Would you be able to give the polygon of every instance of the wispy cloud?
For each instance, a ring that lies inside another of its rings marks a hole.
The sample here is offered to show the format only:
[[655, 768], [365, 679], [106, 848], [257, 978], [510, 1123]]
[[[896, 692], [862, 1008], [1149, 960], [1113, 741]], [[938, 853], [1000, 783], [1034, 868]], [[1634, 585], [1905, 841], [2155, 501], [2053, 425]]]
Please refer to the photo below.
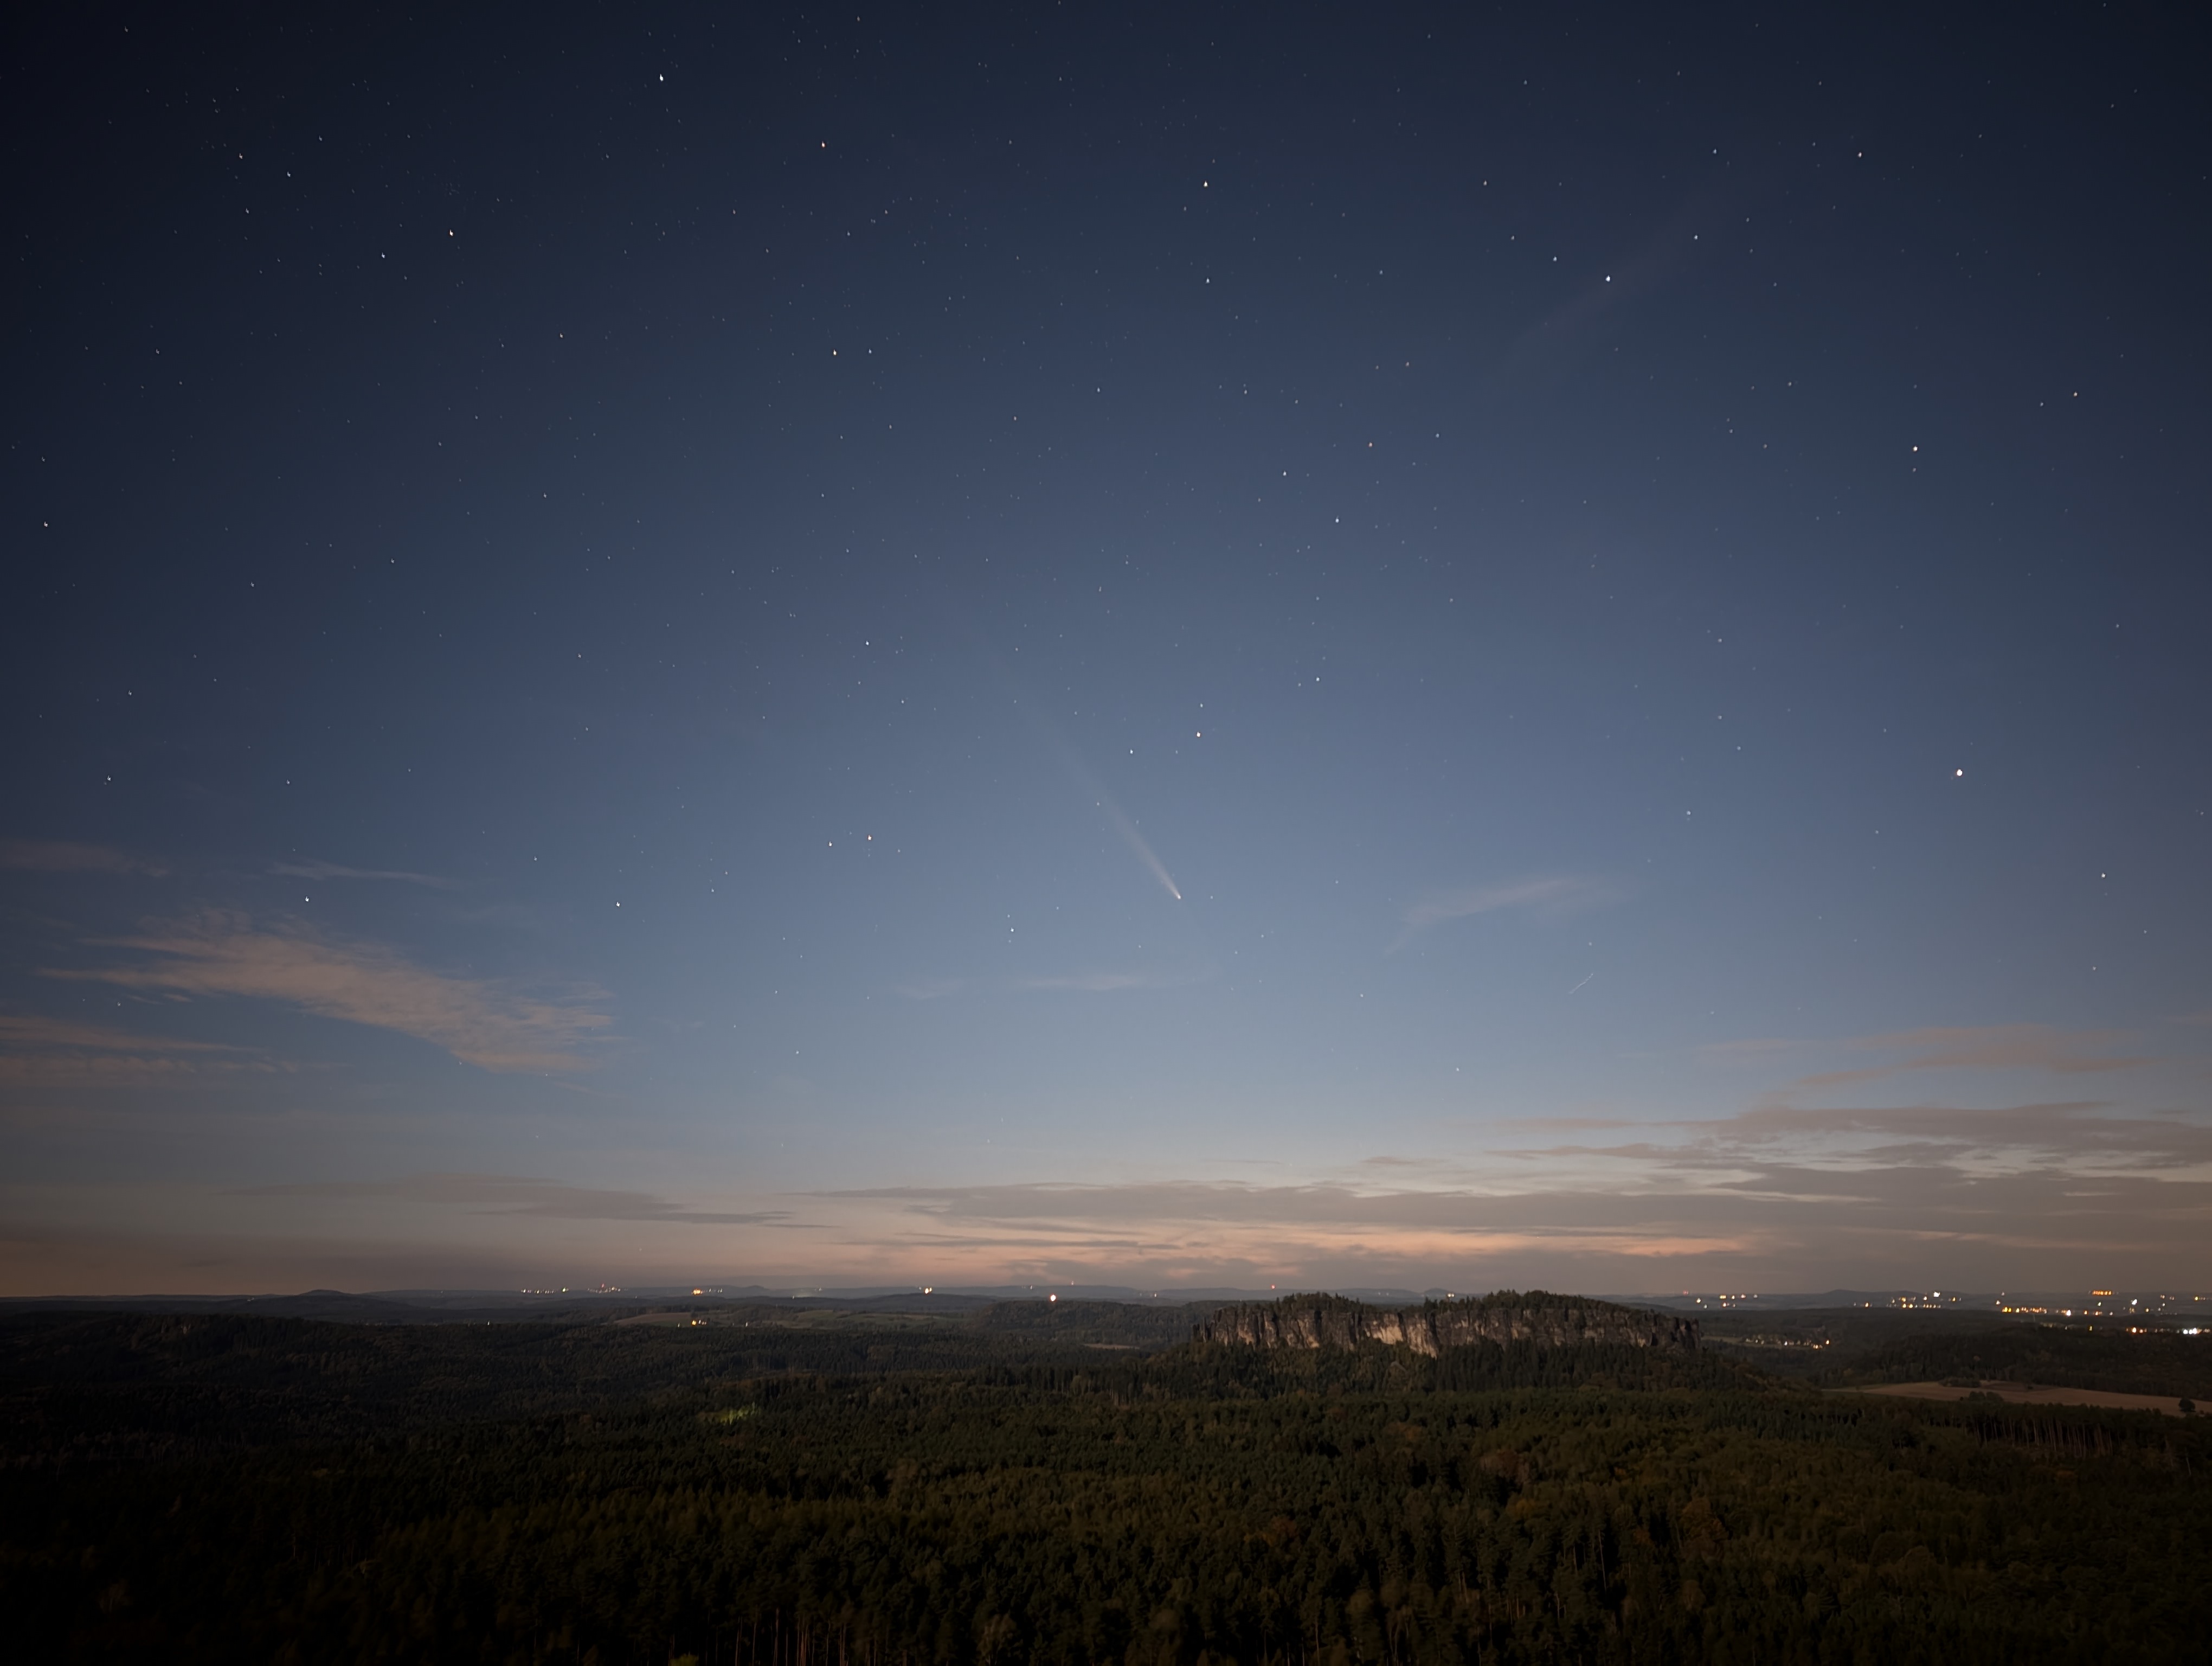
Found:
[[2185, 1118], [2123, 1117], [2091, 1103], [2061, 1103], [1974, 1110], [1938, 1105], [1822, 1111], [1763, 1108], [1733, 1117], [1643, 1125], [1638, 1137], [1356, 1164], [1357, 1177], [1283, 1186], [1178, 1181], [896, 1187], [817, 1195], [848, 1240], [915, 1265], [1100, 1274], [1116, 1268], [1158, 1278], [1368, 1280], [1415, 1283], [1577, 1280], [1582, 1288], [1622, 1290], [1745, 1276], [1782, 1289], [1977, 1276], [1986, 1287], [2075, 1281], [2122, 1264], [2170, 1281], [2185, 1266], [2201, 1270], [2212, 1231], [2212, 1129]]
[[64, 1088], [181, 1085], [193, 1077], [276, 1069], [276, 1066], [250, 1049], [131, 1031], [44, 1016], [0, 1014], [0, 1082], [16, 1087]]
[[[2038, 1069], [2064, 1074], [2101, 1073], [2134, 1068], [2150, 1061], [2142, 1056], [2117, 1056], [2106, 1050], [2129, 1039], [2122, 1031], [2069, 1031], [2036, 1024], [1972, 1028], [1931, 1028], [1870, 1038], [1863, 1045], [1909, 1051], [1912, 1055], [1892, 1067], [1904, 1071], [1961, 1068]], [[1862, 1073], [1845, 1072], [1808, 1079], [1813, 1081], [1856, 1079]]]
[[445, 890], [459, 889], [458, 881], [436, 876], [405, 871], [362, 869], [318, 860], [309, 860], [273, 864], [270, 872], [277, 875], [316, 879], [343, 879], [401, 882]]
[[1293, 1275], [1424, 1265], [1432, 1270], [1531, 1253], [1635, 1257], [1699, 1256], [1744, 1248], [1741, 1235], [1656, 1220], [1607, 1219], [1599, 1208], [1574, 1211], [1449, 1189], [1364, 1188], [1331, 1183], [1268, 1187], [1223, 1183], [1160, 1182], [1097, 1185], [1044, 1183], [875, 1189], [817, 1195], [826, 1202], [863, 1206], [850, 1228], [954, 1263], [981, 1262], [1014, 1268], [1078, 1266], [1148, 1268], [1171, 1277], [1177, 1270], [1281, 1272]]
[[1132, 989], [1179, 987], [1200, 980], [1204, 974], [1103, 970], [1060, 974], [1046, 974], [1002, 980], [974, 980], [953, 978], [917, 980], [895, 986], [895, 992], [906, 998], [919, 1000], [938, 1000], [971, 992], [1046, 991], [1107, 993]]
[[107, 940], [103, 946], [132, 951], [143, 958], [131, 964], [90, 970], [49, 970], [47, 976], [198, 995], [273, 1000], [325, 1016], [407, 1034], [444, 1047], [457, 1057], [488, 1070], [508, 1072], [570, 1071], [589, 1067], [574, 1048], [609, 1025], [610, 1018], [584, 1005], [588, 994], [549, 999], [502, 981], [460, 978], [427, 970], [381, 945], [336, 939], [296, 924], [258, 928], [242, 914], [212, 912], [157, 925], [143, 936]]
[[2047, 1025], [2025, 1024], [1987, 1026], [1932, 1027], [1828, 1042], [1805, 1040], [1752, 1040], [1715, 1044], [1700, 1050], [1710, 1058], [1757, 1058], [1821, 1047], [1896, 1055], [1883, 1062], [1820, 1072], [1795, 1079], [1784, 1091], [1857, 1084], [1908, 1072], [1966, 1069], [2050, 1072], [2063, 1074], [2094, 1073], [2130, 1069], [2151, 1062], [2147, 1057], [2115, 1055], [2110, 1049], [2133, 1038], [2125, 1032], [2069, 1031]]
[[[1578, 1116], [1457, 1127], [1438, 1151], [1392, 1149], [1291, 1184], [1176, 1180], [882, 1188], [823, 1196], [852, 1243], [936, 1268], [994, 1267], [1038, 1277], [1103, 1276], [1115, 1268], [1150, 1278], [1468, 1284], [1538, 1280], [1616, 1291], [1741, 1280], [1783, 1288], [1963, 1282], [1987, 1289], [2129, 1276], [2154, 1280], [2202, 1276], [2212, 1234], [2212, 1119], [2199, 1112], [2148, 1113], [2076, 1094], [1989, 1104], [1803, 1104], [1774, 1093], [1731, 1114], [1665, 1119]], [[2124, 1033], [2006, 1025], [1922, 1028], [1820, 1044], [1889, 1055], [1880, 1069], [1944, 1073], [1965, 1088], [1982, 1072], [2038, 1071], [2063, 1081], [2118, 1073], [2133, 1064]], [[1741, 1043], [1723, 1052], [1784, 1073], [1799, 1042]], [[1468, 900], [1508, 908], [1572, 894], [1551, 888], [1499, 887]], [[1856, 1071], [1826, 1073], [1822, 1085], [1857, 1079]]]
[[1978, 1170], [2057, 1165], [2086, 1172], [2090, 1166], [2121, 1166], [2151, 1172], [2212, 1162], [2212, 1128], [2185, 1117], [2128, 1115], [2096, 1100], [2069, 1100], [1975, 1107], [1924, 1103], [1904, 1106], [1803, 1107], [1769, 1104], [1721, 1122], [1686, 1125], [1701, 1140], [1733, 1158], [1783, 1150], [1793, 1159], [1851, 1167], [1867, 1161], [1868, 1152], [1854, 1149], [1856, 1142], [1872, 1137], [1874, 1160], [1881, 1161], [1903, 1141], [1920, 1160], [1960, 1163]]
[[146, 1035], [104, 1026], [33, 1015], [0, 1015], [0, 1048], [12, 1049], [68, 1050], [136, 1054], [196, 1052], [202, 1053], [231, 1053], [243, 1050], [228, 1045]]
[[957, 978], [917, 980], [895, 986], [896, 992], [905, 998], [916, 1000], [933, 1000], [948, 998], [958, 994], [969, 987], [967, 980]]
[[1401, 933], [1392, 946], [1394, 952], [1431, 927], [1448, 921], [1507, 909], [1537, 908], [1573, 908], [1590, 905], [1605, 899], [1608, 892], [1602, 882], [1582, 876], [1537, 876], [1509, 883], [1429, 892], [1403, 912]]
[[1906, 1152], [1916, 1164], [1968, 1164], [1978, 1170], [2113, 1163], [2151, 1171], [2212, 1162], [2212, 1128], [2185, 1117], [2126, 1116], [2098, 1101], [2075, 1100], [1977, 1107], [1923, 1103], [1898, 1106], [1807, 1107], [1770, 1103], [1724, 1119], [1635, 1124], [1644, 1139], [1613, 1145], [1568, 1144], [1494, 1154], [1552, 1158], [1577, 1153], [1662, 1164], [1685, 1172], [1767, 1165], [1777, 1162], [1843, 1171], [1888, 1166]]
[[429, 1173], [384, 1181], [295, 1183], [241, 1189], [243, 1196], [404, 1201], [437, 1205], [503, 1216], [727, 1225], [780, 1225], [793, 1219], [787, 1210], [723, 1212], [691, 1209], [643, 1191], [576, 1186], [549, 1179], [478, 1173]]
[[164, 877], [168, 870], [162, 864], [109, 846], [62, 841], [0, 840], [0, 867], [25, 871], [59, 873], [104, 873]]
[[1141, 973], [1099, 971], [1065, 975], [1033, 976], [1017, 980], [1015, 988], [1034, 990], [1068, 990], [1099, 993], [1157, 986], [1161, 979]]

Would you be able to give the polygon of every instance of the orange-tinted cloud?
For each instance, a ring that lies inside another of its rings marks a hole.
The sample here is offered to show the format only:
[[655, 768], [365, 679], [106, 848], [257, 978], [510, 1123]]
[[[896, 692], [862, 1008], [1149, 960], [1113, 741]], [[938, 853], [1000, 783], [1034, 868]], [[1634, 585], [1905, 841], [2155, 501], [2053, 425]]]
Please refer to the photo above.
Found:
[[356, 868], [319, 860], [312, 859], [273, 864], [270, 872], [277, 875], [313, 879], [326, 879], [404, 882], [441, 890], [459, 889], [458, 881], [410, 871]]
[[161, 864], [108, 846], [63, 841], [0, 840], [0, 867], [54, 873], [113, 873], [162, 877], [168, 871]]
[[943, 1268], [1099, 1270], [1175, 1269], [1218, 1277], [1232, 1269], [1267, 1269], [1282, 1277], [1328, 1278], [1353, 1268], [1466, 1268], [1504, 1257], [1619, 1257], [1638, 1262], [1747, 1251], [1743, 1234], [1657, 1219], [1609, 1219], [1603, 1208], [1559, 1209], [1556, 1198], [1532, 1209], [1528, 1200], [1476, 1195], [1462, 1190], [1361, 1189], [1336, 1184], [1264, 1187], [1217, 1183], [1164, 1182], [1106, 1185], [1049, 1184], [885, 1188], [814, 1195], [835, 1213], [841, 1243], [870, 1246], [887, 1261]]
[[192, 995], [252, 998], [283, 1002], [318, 1014], [404, 1033], [435, 1043], [480, 1068], [507, 1072], [560, 1072], [589, 1067], [577, 1047], [611, 1022], [573, 999], [559, 1000], [533, 995], [504, 982], [453, 977], [420, 968], [384, 946], [335, 939], [298, 924], [258, 928], [243, 915], [212, 910], [193, 918], [158, 924], [147, 935], [106, 943], [146, 957], [131, 964], [88, 970], [49, 970], [47, 976]]
[[1994, 1026], [1928, 1028], [1857, 1039], [1850, 1044], [1856, 1049], [1905, 1054], [1910, 1056], [1886, 1064], [1820, 1073], [1799, 1079], [1794, 1085], [1810, 1087], [1835, 1085], [1873, 1079], [1900, 1072], [1945, 1069], [2045, 1070], [2060, 1073], [2086, 1073], [2128, 1069], [2148, 1061], [2142, 1057], [2115, 1056], [2104, 1050], [2128, 1038], [2123, 1033], [2109, 1031], [2069, 1031], [2038, 1024]]
[[667, 1222], [703, 1225], [771, 1225], [790, 1220], [790, 1211], [776, 1209], [724, 1212], [690, 1210], [649, 1193], [629, 1189], [580, 1187], [548, 1179], [478, 1173], [423, 1174], [391, 1181], [301, 1183], [249, 1189], [240, 1195], [276, 1197], [291, 1196], [334, 1200], [386, 1200], [453, 1206], [487, 1213], [567, 1219]]
[[0, 1015], [0, 1084], [15, 1087], [68, 1088], [185, 1085], [192, 1077], [276, 1069], [276, 1065], [246, 1049], [147, 1034], [33, 1015]]

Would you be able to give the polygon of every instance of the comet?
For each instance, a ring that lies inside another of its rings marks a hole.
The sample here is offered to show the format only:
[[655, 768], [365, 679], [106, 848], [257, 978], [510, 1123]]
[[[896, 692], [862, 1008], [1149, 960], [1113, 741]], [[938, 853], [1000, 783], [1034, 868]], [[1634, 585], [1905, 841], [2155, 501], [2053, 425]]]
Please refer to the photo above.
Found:
[[1134, 824], [1102, 789], [1097, 803], [1125, 843], [1175, 901], [1182, 902], [1182, 895], [1162, 862]]
[[1103, 813], [1129, 850], [1175, 901], [1183, 901], [1180, 889], [1133, 820], [1125, 813], [1099, 777], [1085, 764], [1073, 746], [1034, 706], [1029, 713], [1041, 732], [1046, 736], [1070, 777]]
[[1172, 899], [1181, 903], [1184, 897], [1166, 867], [1133, 822], [1121, 807], [1103, 781], [1088, 766], [1038, 702], [1025, 697], [1025, 692], [1010, 668], [994, 654], [988, 657], [1013, 702], [1056, 757], [1073, 782], [1105, 817], [1127, 848]]

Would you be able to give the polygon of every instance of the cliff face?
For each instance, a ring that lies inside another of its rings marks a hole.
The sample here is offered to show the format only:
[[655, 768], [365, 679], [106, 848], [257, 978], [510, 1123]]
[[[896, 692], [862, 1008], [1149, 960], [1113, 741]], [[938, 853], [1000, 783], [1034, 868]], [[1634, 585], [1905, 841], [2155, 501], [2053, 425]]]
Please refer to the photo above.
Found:
[[1589, 1300], [1520, 1305], [1507, 1302], [1431, 1303], [1402, 1310], [1376, 1308], [1329, 1297], [1295, 1297], [1272, 1303], [1224, 1307], [1208, 1322], [1194, 1328], [1197, 1341], [1272, 1348], [1350, 1349], [1370, 1344], [1406, 1346], [1416, 1353], [1434, 1357], [1450, 1348], [1480, 1342], [1526, 1342], [1556, 1347], [1585, 1345], [1627, 1346], [1694, 1351], [1699, 1343], [1696, 1320]]

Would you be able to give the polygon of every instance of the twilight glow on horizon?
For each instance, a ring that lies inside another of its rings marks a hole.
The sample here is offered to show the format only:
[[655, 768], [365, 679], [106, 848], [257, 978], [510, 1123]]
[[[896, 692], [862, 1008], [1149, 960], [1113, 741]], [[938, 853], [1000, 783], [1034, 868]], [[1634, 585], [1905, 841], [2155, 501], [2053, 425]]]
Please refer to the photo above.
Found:
[[0, 1294], [745, 1283], [1983, 1290], [2212, 1284], [2212, 560], [2206, 552], [2208, 167], [2201, 90], [2144, 22], [2052, 13], [2005, 41], [1905, 13], [1751, 17], [1096, 9], [868, 14], [675, 7], [244, 21], [57, 15], [18, 42], [0, 723]]

